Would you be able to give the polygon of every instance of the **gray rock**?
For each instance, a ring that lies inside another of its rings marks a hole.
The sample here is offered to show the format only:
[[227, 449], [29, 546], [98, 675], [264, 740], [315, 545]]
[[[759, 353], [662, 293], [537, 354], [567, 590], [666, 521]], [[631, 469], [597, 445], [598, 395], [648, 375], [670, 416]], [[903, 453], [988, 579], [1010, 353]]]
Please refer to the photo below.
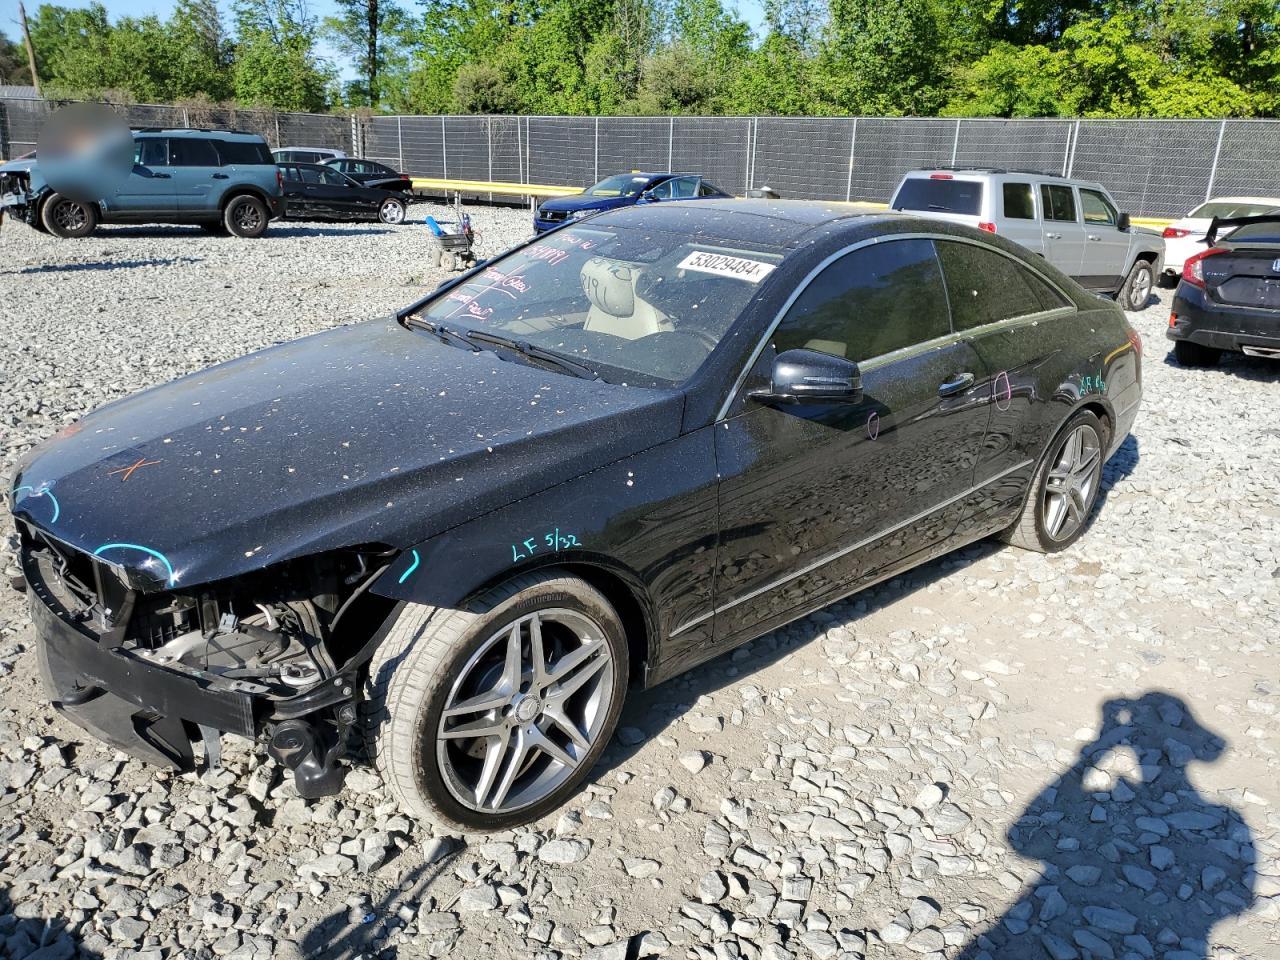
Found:
[[592, 846], [591, 841], [580, 839], [556, 839], [544, 843], [538, 850], [537, 856], [541, 862], [549, 864], [573, 864], [581, 862], [587, 858]]

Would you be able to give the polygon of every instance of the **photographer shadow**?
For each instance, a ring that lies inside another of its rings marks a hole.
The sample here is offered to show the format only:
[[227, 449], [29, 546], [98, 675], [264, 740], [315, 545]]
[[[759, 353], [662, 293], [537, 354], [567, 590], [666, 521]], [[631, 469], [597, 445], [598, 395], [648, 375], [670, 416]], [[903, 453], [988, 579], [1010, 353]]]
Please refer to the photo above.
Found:
[[[1163, 692], [1150, 692], [1136, 700], [1114, 699], [1102, 705], [1102, 729], [1095, 740], [1083, 747], [1074, 766], [1032, 801], [1008, 833], [1008, 844], [1022, 855], [1043, 862], [1041, 874], [1006, 914], [964, 947], [959, 960], [1010, 960], [1037, 957], [1065, 960], [1160, 956], [1168, 960], [1206, 960], [1213, 925], [1248, 910], [1253, 900], [1256, 853], [1248, 826], [1234, 809], [1209, 802], [1188, 780], [1185, 767], [1194, 761], [1213, 762], [1221, 756], [1226, 742], [1198, 724], [1183, 700]], [[1128, 771], [1119, 754], [1126, 749], [1136, 755], [1137, 765]]]

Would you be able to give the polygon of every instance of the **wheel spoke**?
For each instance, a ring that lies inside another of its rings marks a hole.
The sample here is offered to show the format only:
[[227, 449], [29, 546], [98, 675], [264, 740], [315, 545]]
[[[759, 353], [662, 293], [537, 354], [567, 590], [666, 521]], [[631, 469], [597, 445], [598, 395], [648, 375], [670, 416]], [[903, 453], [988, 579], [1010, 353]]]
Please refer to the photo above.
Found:
[[570, 754], [535, 726], [530, 728], [527, 732], [527, 741], [531, 748], [540, 750], [552, 759], [560, 763], [568, 769], [577, 766], [578, 760]]
[[495, 688], [446, 707], [442, 713], [442, 723], [450, 719], [502, 708], [510, 703], [510, 695], [501, 689]]
[[1092, 471], [1094, 465], [1100, 456], [1100, 450], [1095, 448], [1084, 453], [1081, 462], [1077, 463], [1072, 472], [1076, 478], [1086, 475]]
[[564, 712], [559, 703], [545, 707], [544, 715], [571, 739], [580, 750], [584, 751], [589, 748], [590, 742], [577, 726]]
[[604, 640], [597, 640], [582, 645], [564, 657], [556, 664], [551, 676], [552, 684], [547, 691], [547, 700], [561, 702], [567, 699], [601, 671], [607, 663], [607, 659], [603, 654], [606, 648]]
[[510, 741], [510, 732], [509, 728], [503, 728], [501, 734], [489, 742], [486, 751], [481, 772], [477, 781], [475, 796], [477, 804], [483, 806], [487, 797], [497, 778], [502, 759], [507, 752]]
[[508, 636], [505, 660], [501, 681], [501, 685], [509, 694], [518, 691], [522, 681], [522, 654], [521, 621], [517, 622], [511, 626]]
[[482, 718], [470, 722], [459, 724], [441, 731], [439, 736], [443, 739], [471, 739], [489, 737], [499, 737], [503, 735], [506, 728], [502, 721], [497, 719]]
[[534, 613], [529, 619], [530, 642], [530, 656], [532, 668], [532, 681], [536, 689], [541, 686], [548, 678], [547, 664], [542, 633], [542, 623], [538, 614]]
[[506, 799], [516, 779], [524, 765], [524, 761], [529, 751], [529, 743], [523, 729], [517, 728], [503, 752], [507, 757], [500, 777], [487, 804], [478, 797], [478, 802], [493, 808], [499, 808]]

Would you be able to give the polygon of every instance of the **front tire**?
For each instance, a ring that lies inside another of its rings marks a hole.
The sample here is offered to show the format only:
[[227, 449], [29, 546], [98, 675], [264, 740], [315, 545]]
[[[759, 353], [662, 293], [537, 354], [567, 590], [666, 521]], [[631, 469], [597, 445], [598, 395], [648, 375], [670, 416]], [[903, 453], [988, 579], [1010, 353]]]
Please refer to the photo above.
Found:
[[1073, 415], [1054, 438], [1037, 471], [1019, 520], [1002, 535], [1005, 542], [1040, 553], [1053, 553], [1066, 549], [1083, 534], [1101, 488], [1101, 472], [1107, 449], [1107, 432], [1101, 420], [1091, 412], [1083, 410]]
[[225, 207], [223, 217], [223, 224], [226, 230], [237, 237], [248, 238], [256, 238], [261, 236], [267, 228], [269, 217], [265, 204], [253, 195], [241, 195], [232, 198]]
[[1154, 284], [1154, 275], [1151, 263], [1143, 260], [1135, 261], [1116, 298], [1124, 310], [1135, 312], [1145, 309]]
[[406, 214], [406, 205], [400, 198], [390, 197], [381, 202], [378, 215], [380, 222], [391, 225], [398, 225], [404, 222]]
[[1174, 344], [1174, 356], [1178, 364], [1184, 367], [1213, 367], [1218, 365], [1222, 355], [1223, 350], [1206, 346], [1188, 340], [1176, 340]]
[[46, 200], [41, 209], [40, 221], [46, 231], [61, 238], [81, 238], [93, 232], [98, 222], [97, 211], [93, 204], [83, 203], [53, 192]]
[[507, 829], [539, 819], [574, 796], [607, 745], [621, 711], [628, 680], [628, 647], [622, 622], [604, 596], [579, 578], [552, 571], [519, 576], [480, 595], [464, 609], [451, 610], [411, 604], [404, 606], [370, 666], [364, 720], [366, 740], [372, 739], [374, 760], [392, 792], [407, 812], [451, 830], [490, 831]]

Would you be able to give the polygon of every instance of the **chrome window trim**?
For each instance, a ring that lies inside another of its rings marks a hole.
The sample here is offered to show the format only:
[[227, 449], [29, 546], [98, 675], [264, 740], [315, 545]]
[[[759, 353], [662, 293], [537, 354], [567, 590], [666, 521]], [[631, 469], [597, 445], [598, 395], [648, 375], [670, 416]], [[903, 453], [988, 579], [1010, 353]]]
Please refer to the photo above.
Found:
[[791, 581], [814, 571], [854, 551], [892, 534], [958, 502], [963, 499], [1017, 471], [1034, 464], [1034, 460], [1026, 459], [983, 481], [968, 488], [940, 503], [845, 547], [841, 548], [775, 580], [714, 608], [688, 621], [676, 628], [668, 635], [668, 640], [706, 620], [735, 606], [769, 592]]
[[759, 340], [727, 394], [712, 423], [718, 423], [726, 419], [728, 412], [736, 401], [746, 379], [789, 310], [818, 275], [835, 261], [857, 250], [881, 243], [915, 239], [940, 240], [964, 243], [994, 252], [1005, 257], [1043, 281], [1068, 302], [1063, 307], [1003, 320], [956, 333], [948, 299], [949, 321], [952, 325], [952, 333], [945, 337], [910, 345], [888, 354], [879, 355], [859, 364], [861, 370], [875, 369], [878, 365], [902, 358], [918, 348], [932, 349], [954, 340], [972, 338], [1007, 325], [1017, 325], [1079, 313], [1075, 301], [1053, 280], [1012, 254], [971, 238], [921, 232], [912, 232], [869, 238], [848, 245], [832, 253], [813, 268], [794, 289], [780, 308]]

